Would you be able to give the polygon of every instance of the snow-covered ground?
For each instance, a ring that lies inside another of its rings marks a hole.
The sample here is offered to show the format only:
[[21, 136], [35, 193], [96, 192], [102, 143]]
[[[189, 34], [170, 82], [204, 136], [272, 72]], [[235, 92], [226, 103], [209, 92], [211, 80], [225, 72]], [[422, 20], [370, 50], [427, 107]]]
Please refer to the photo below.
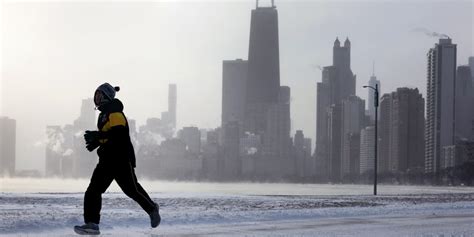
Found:
[[[101, 232], [106, 236], [296, 236], [474, 236], [474, 188], [458, 187], [379, 186], [380, 195], [374, 198], [370, 185], [305, 185], [283, 184], [226, 184], [167, 182], [144, 182], [143, 186], [152, 192], [151, 196], [160, 204], [163, 221], [158, 229], [150, 229], [148, 217], [138, 205], [121, 193], [115, 185], [103, 197]], [[71, 226], [82, 223], [83, 190], [87, 185], [87, 180], [0, 179], [0, 235], [11, 236], [74, 236]]]

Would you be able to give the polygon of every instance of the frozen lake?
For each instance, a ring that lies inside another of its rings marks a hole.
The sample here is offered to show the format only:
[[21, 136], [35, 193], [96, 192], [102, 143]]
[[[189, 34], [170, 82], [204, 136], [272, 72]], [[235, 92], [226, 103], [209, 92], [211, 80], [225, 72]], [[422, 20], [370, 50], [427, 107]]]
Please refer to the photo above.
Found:
[[[138, 205], [121, 193], [116, 185], [111, 186], [110, 190], [103, 195], [103, 205], [101, 231], [103, 236], [300, 236], [470, 236], [474, 236], [474, 188], [458, 187], [381, 186], [377, 197], [372, 196], [372, 185], [315, 185], [238, 183], [230, 184], [145, 181], [141, 183], [151, 193], [151, 197], [161, 205], [162, 223], [158, 229], [150, 229], [148, 217]], [[0, 179], [0, 236], [75, 236], [71, 226], [82, 223], [82, 211], [83, 193], [88, 184], [88, 180], [32, 179]]]
[[[184, 182], [152, 181], [141, 179], [138, 180], [148, 192], [171, 193], [208, 193], [227, 194], [250, 195], [371, 195], [373, 192], [373, 185], [341, 185], [319, 184], [299, 184], [277, 183], [210, 183]], [[32, 178], [0, 178], [0, 192], [27, 193], [50, 192], [84, 192], [88, 185], [89, 179], [54, 179]], [[382, 195], [424, 194], [455, 193], [467, 193], [474, 192], [474, 187], [451, 187], [429, 186], [409, 186], [387, 185], [378, 185], [378, 193]], [[119, 192], [120, 188], [113, 182], [108, 191], [113, 192]]]

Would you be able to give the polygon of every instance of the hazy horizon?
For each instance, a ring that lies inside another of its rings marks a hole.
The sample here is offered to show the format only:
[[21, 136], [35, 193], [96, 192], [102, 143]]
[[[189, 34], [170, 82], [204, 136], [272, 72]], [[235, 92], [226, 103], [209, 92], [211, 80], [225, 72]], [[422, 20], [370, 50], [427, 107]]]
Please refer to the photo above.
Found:
[[[44, 170], [45, 148], [39, 142], [44, 139], [46, 126], [71, 124], [79, 115], [82, 99], [92, 97], [97, 86], [105, 81], [122, 87], [116, 96], [124, 102], [126, 116], [137, 121], [137, 127], [144, 124], [147, 118], [160, 116], [167, 109], [168, 83], [176, 83], [178, 93], [177, 128], [194, 125], [200, 128], [214, 128], [220, 125], [221, 109], [222, 61], [240, 58], [247, 59], [251, 9], [255, 8], [255, 1], [236, 1], [120, 2], [26, 2], [6, 1], [1, 3], [1, 53], [0, 114], [17, 120], [17, 170], [28, 169]], [[310, 137], [314, 146], [315, 132], [316, 82], [322, 81], [319, 66], [332, 65], [332, 45], [337, 36], [343, 41], [348, 36], [352, 44], [351, 59], [352, 70], [357, 76], [357, 95], [367, 100], [367, 91], [362, 88], [372, 74], [372, 65], [375, 60], [375, 74], [381, 82], [383, 94], [399, 87], [417, 87], [425, 98], [426, 76], [426, 53], [439, 40], [422, 32], [436, 32], [450, 36], [457, 45], [457, 65], [465, 65], [469, 56], [474, 56], [474, 6], [472, 1], [277, 1], [276, 4], [279, 16], [280, 57], [281, 84], [291, 86], [292, 137], [296, 130], [302, 129], [306, 137]]]

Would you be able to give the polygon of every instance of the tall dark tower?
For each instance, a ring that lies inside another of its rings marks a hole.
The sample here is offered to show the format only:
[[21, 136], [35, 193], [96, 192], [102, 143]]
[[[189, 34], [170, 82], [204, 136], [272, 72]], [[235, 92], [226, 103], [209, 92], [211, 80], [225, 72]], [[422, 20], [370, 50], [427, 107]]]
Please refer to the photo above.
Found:
[[248, 73], [245, 122], [245, 130], [255, 133], [260, 133], [264, 131], [266, 127], [266, 114], [271, 104], [278, 103], [278, 99], [280, 87], [279, 54], [278, 17], [278, 13], [272, 0], [271, 6], [265, 7], [261, 7], [257, 0], [256, 9], [252, 10], [251, 19], [248, 64]]
[[[319, 175], [325, 181], [330, 180], [335, 182], [339, 182], [341, 177], [341, 156], [345, 153], [341, 153], [344, 144], [342, 142], [346, 137], [345, 131], [341, 129], [344, 121], [356, 121], [349, 118], [354, 117], [358, 117], [360, 113], [353, 114], [348, 112], [343, 113], [343, 102], [356, 95], [355, 94], [356, 82], [356, 77], [352, 72], [350, 65], [351, 43], [347, 37], [342, 47], [341, 43], [337, 37], [333, 46], [333, 65], [324, 67], [322, 71], [322, 82], [317, 83], [317, 89], [316, 140], [316, 148], [315, 152]], [[351, 144], [356, 140], [352, 140], [345, 145]]]

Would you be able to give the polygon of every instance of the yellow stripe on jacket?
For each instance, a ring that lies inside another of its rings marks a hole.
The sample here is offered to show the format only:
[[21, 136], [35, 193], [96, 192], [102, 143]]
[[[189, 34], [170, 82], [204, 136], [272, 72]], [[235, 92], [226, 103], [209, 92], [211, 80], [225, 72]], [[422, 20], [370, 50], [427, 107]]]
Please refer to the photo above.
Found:
[[[108, 120], [104, 125], [101, 130], [103, 132], [105, 132], [109, 131], [112, 127], [119, 126], [126, 126], [126, 120], [123, 114], [119, 112], [113, 112], [115, 113], [110, 113], [109, 116]], [[107, 139], [101, 139], [100, 142], [102, 143], [106, 143], [107, 141]]]

